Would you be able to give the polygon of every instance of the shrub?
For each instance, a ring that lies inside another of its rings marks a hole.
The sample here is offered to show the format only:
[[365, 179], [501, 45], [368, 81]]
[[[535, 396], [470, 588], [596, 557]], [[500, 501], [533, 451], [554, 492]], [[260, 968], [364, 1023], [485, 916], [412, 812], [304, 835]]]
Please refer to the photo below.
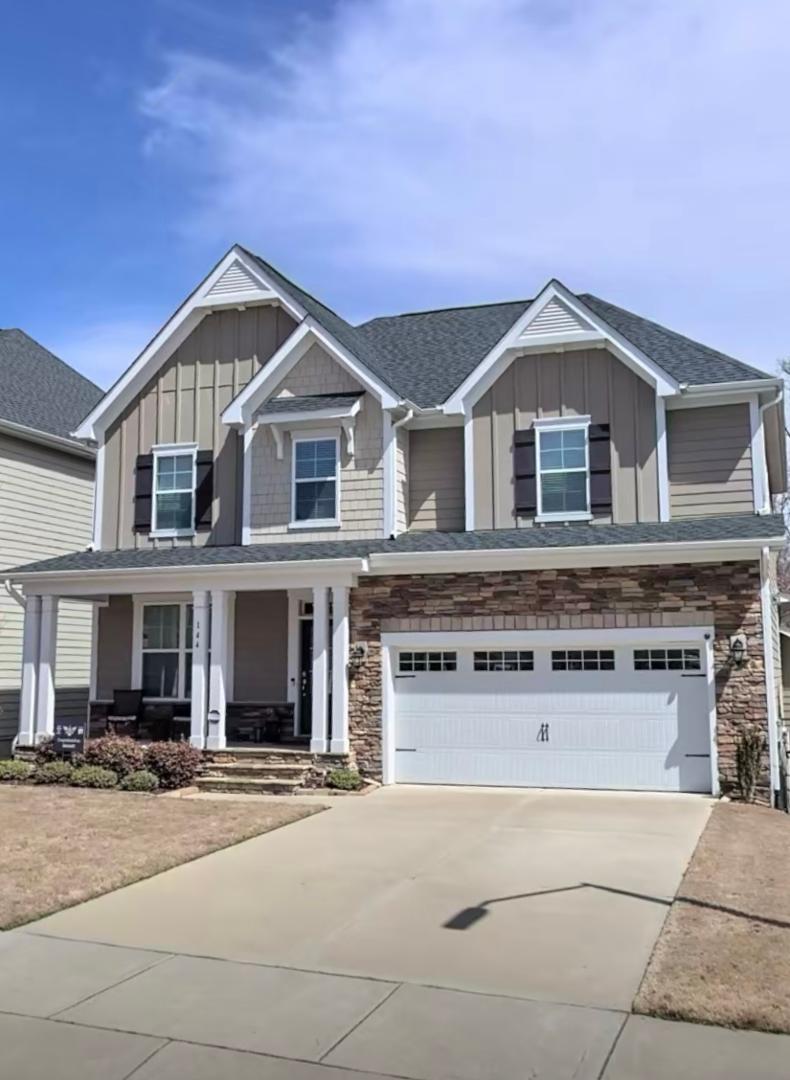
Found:
[[48, 736], [39, 743], [35, 749], [35, 761], [36, 765], [42, 765], [46, 763], [62, 760], [62, 756], [58, 752], [55, 747], [52, 737]]
[[159, 788], [159, 778], [152, 772], [148, 770], [142, 769], [130, 773], [122, 779], [120, 785], [123, 790], [135, 792], [152, 792]]
[[327, 776], [327, 785], [331, 788], [343, 790], [355, 791], [361, 788], [363, 781], [359, 772], [355, 769], [343, 768], [337, 768], [330, 771]]
[[145, 767], [157, 776], [162, 789], [173, 790], [191, 785], [197, 776], [202, 758], [201, 752], [186, 742], [157, 742], [149, 745], [145, 751]]
[[111, 789], [118, 786], [118, 778], [116, 773], [109, 769], [96, 765], [85, 764], [73, 770], [71, 780], [72, 785], [78, 787], [101, 789]]
[[36, 768], [32, 776], [33, 782], [39, 784], [70, 784], [75, 770], [69, 762], [57, 760], [45, 762]]
[[0, 782], [21, 782], [29, 779], [34, 771], [33, 765], [26, 761], [20, 760], [0, 760]]
[[145, 755], [144, 747], [128, 736], [107, 735], [90, 741], [85, 745], [84, 760], [85, 764], [111, 770], [120, 778], [143, 768]]
[[765, 741], [762, 733], [758, 730], [751, 728], [742, 731], [738, 738], [736, 748], [736, 763], [737, 783], [744, 801], [752, 803], [756, 800], [757, 790], [760, 778]]

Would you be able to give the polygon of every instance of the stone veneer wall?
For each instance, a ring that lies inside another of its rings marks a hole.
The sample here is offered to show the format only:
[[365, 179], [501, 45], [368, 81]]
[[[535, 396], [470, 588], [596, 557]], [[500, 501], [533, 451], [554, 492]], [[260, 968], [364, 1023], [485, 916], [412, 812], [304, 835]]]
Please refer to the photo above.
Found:
[[[712, 623], [715, 627], [715, 652], [719, 769], [723, 793], [732, 792], [736, 783], [735, 749], [739, 732], [747, 725], [760, 725], [768, 732], [760, 600], [760, 570], [757, 561], [738, 563], [524, 571], [365, 578], [351, 593], [350, 626], [352, 644], [367, 643], [367, 657], [351, 675], [349, 709], [351, 751], [363, 773], [381, 777], [381, 633], [391, 631], [603, 628], [616, 627], [668, 627]], [[738, 633], [747, 635], [747, 662], [738, 670], [729, 664], [729, 636]], [[766, 749], [760, 797], [766, 801], [769, 790], [768, 754]]]

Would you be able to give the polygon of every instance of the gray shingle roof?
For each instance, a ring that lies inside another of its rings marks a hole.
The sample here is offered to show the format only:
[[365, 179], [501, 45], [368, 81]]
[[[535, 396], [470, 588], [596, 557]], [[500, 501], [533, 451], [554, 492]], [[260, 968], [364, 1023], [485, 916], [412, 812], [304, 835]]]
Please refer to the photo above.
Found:
[[[420, 407], [437, 406], [446, 400], [509, 329], [530, 303], [529, 299], [378, 317], [355, 327], [255, 254], [249, 253], [281, 288], [295, 298], [314, 318], [390, 388]], [[590, 294], [580, 293], [578, 298], [679, 382], [691, 385], [771, 377], [763, 371]]]
[[0, 330], [0, 419], [45, 433], [67, 438], [84, 417], [102, 397], [101, 389], [19, 329]]
[[405, 533], [392, 540], [341, 540], [263, 545], [184, 547], [114, 551], [78, 552], [20, 566], [3, 572], [12, 579], [19, 573], [109, 570], [131, 570], [175, 567], [264, 564], [321, 559], [359, 558], [379, 554], [516, 550], [541, 550], [557, 548], [665, 543], [714, 542], [724, 540], [764, 540], [784, 537], [785, 528], [783, 516], [746, 514], [627, 525], [580, 525], [451, 533], [420, 531]]
[[295, 413], [320, 411], [326, 409], [340, 409], [349, 407], [361, 396], [362, 390], [348, 393], [271, 398], [264, 402], [257, 414], [258, 417], [284, 415]]

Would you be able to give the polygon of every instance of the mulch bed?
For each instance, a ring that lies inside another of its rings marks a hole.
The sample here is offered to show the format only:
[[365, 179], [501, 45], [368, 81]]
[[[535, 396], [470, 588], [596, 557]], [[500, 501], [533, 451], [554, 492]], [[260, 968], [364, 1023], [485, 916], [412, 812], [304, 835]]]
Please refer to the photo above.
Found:
[[295, 821], [326, 808], [294, 803], [204, 802], [118, 792], [5, 785], [0, 790], [0, 930], [6, 930]]
[[660, 1017], [790, 1034], [790, 816], [767, 808], [722, 802], [715, 807], [690, 864], [664, 926], [634, 1004], [634, 1011]]

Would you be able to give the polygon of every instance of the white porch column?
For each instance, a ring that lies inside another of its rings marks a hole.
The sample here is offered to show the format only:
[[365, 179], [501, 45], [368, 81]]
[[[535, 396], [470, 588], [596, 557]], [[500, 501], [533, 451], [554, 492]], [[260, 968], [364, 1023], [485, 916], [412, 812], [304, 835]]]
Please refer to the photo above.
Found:
[[349, 748], [348, 731], [348, 685], [347, 674], [349, 650], [348, 586], [335, 586], [332, 590], [332, 734], [330, 746], [331, 753], [346, 754]]
[[35, 743], [40, 742], [54, 732], [57, 630], [58, 614], [58, 600], [56, 596], [44, 595], [41, 601], [41, 614], [40, 645], [38, 663], [36, 721]]
[[226, 743], [227, 676], [229, 656], [229, 630], [231, 605], [229, 592], [225, 590], [211, 590], [211, 650], [207, 748], [211, 750], [225, 749]]
[[328, 587], [316, 585], [313, 589], [313, 651], [312, 674], [312, 722], [310, 750], [315, 753], [327, 752], [328, 718], [327, 701], [328, 689]]
[[18, 743], [22, 746], [33, 746], [35, 739], [38, 671], [41, 630], [41, 619], [42, 599], [40, 595], [28, 595], [26, 599], [24, 618], [21, 692], [20, 697]]
[[193, 621], [190, 740], [192, 746], [202, 750], [205, 746], [209, 680], [208, 659], [209, 631], [209, 593], [204, 590], [195, 590], [193, 594]]

